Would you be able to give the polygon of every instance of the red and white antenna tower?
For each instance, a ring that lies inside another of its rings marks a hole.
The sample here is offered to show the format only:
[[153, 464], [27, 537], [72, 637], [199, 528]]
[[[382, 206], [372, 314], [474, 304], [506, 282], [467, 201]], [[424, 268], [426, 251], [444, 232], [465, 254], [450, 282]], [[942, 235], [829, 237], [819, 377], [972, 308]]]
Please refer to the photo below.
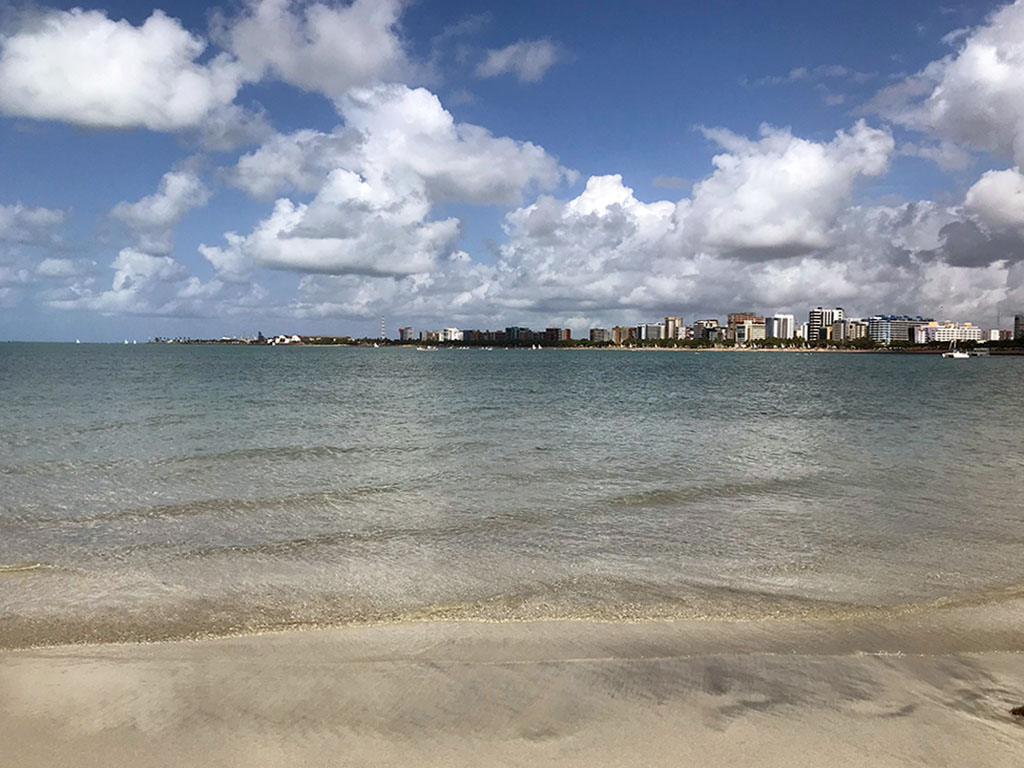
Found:
[[386, 337], [385, 317], [381, 315], [380, 339], [385, 341]]

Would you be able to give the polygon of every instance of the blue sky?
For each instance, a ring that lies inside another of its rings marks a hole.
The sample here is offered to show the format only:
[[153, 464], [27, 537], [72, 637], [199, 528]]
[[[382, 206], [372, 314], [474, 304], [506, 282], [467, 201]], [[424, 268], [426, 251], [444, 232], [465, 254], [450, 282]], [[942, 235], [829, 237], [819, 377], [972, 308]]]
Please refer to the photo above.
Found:
[[689, 319], [745, 310], [805, 314], [809, 305], [840, 305], [850, 313], [917, 312], [992, 325], [1024, 307], [1024, 175], [1017, 171], [1024, 146], [1024, 28], [1024, 8], [1014, 4], [905, 2], [503, 3], [378, 0], [333, 4], [253, 0], [213, 7], [198, 3], [4, 6], [0, 17], [0, 339], [85, 340], [272, 332], [374, 334], [384, 314], [390, 327], [570, 326], [576, 331], [679, 314]]

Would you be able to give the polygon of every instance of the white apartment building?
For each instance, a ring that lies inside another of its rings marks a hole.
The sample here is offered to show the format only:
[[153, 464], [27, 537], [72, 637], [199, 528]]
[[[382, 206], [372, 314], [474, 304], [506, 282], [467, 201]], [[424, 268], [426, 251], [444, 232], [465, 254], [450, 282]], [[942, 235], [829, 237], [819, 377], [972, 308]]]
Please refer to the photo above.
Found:
[[789, 339], [793, 339], [796, 333], [795, 318], [793, 314], [777, 314], [772, 317], [766, 318], [766, 333], [768, 338]]
[[674, 317], [668, 316], [664, 318], [664, 334], [663, 338], [670, 339], [676, 339], [685, 338], [685, 327], [683, 323], [683, 318], [678, 316]]
[[642, 340], [653, 340], [666, 338], [665, 333], [665, 323], [645, 323], [637, 326], [637, 337]]
[[941, 342], [946, 343], [964, 341], [982, 341], [982, 329], [969, 323], [945, 323], [929, 322], [914, 328], [914, 343], [922, 343]]
[[808, 327], [806, 339], [812, 342], [821, 340], [822, 329], [831, 329], [835, 322], [843, 320], [845, 316], [843, 308], [827, 309], [819, 306], [809, 311]]
[[766, 338], [766, 327], [765, 323], [757, 323], [751, 320], [747, 320], [736, 325], [736, 344], [743, 345]]

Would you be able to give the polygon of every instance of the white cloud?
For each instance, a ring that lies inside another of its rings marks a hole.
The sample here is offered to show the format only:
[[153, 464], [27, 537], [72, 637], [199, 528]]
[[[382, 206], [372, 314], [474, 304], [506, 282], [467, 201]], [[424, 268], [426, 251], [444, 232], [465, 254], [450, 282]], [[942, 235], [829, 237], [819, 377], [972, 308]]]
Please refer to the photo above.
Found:
[[485, 60], [479, 64], [476, 70], [477, 77], [490, 78], [505, 74], [514, 74], [522, 82], [536, 82], [542, 79], [550, 67], [557, 61], [559, 56], [557, 46], [550, 39], [522, 40], [500, 49], [488, 50]]
[[250, 313], [265, 300], [267, 293], [259, 284], [251, 283], [230, 285], [217, 278], [204, 282], [188, 273], [187, 269], [172, 257], [152, 255], [132, 248], [124, 248], [110, 265], [114, 273], [109, 290], [93, 290], [93, 280], [80, 280], [46, 294], [45, 304], [51, 308], [70, 311], [85, 310], [110, 315], [140, 315], [186, 317], [193, 316], [208, 316], [223, 317], [241, 313]]
[[830, 143], [819, 143], [795, 137], [787, 130], [763, 126], [760, 140], [752, 141], [723, 130], [705, 130], [705, 134], [727, 150], [713, 158], [715, 173], [695, 186], [690, 219], [698, 247], [722, 254], [753, 258], [788, 256], [829, 248], [837, 215], [850, 201], [855, 181], [862, 176], [877, 176], [885, 171], [895, 143], [890, 134], [858, 122], [849, 132], [839, 131]]
[[162, 178], [157, 192], [133, 203], [123, 202], [117, 204], [111, 211], [111, 216], [122, 223], [136, 241], [136, 248], [151, 254], [164, 255], [172, 251], [174, 231], [188, 211], [205, 205], [209, 198], [209, 191], [194, 172], [184, 170], [167, 172]]
[[56, 231], [64, 222], [66, 215], [63, 210], [40, 207], [25, 206], [20, 204], [0, 205], [0, 241], [28, 244], [48, 243], [53, 244], [59, 240]]
[[450, 250], [460, 229], [456, 219], [428, 222], [414, 212], [415, 204], [407, 200], [375, 199], [375, 191], [350, 172], [337, 170], [311, 205], [296, 205], [286, 199], [278, 200], [270, 217], [259, 223], [250, 235], [243, 238], [229, 232], [227, 250], [201, 245], [201, 253], [214, 265], [237, 274], [250, 259], [263, 267], [332, 274], [397, 275], [428, 271], [433, 268], [436, 257]]
[[203, 255], [236, 275], [243, 273], [246, 258], [262, 266], [313, 272], [397, 275], [429, 271], [452, 251], [460, 229], [456, 219], [430, 220], [435, 205], [452, 201], [479, 204], [516, 204], [526, 188], [550, 189], [573, 175], [537, 145], [494, 136], [482, 127], [456, 122], [431, 92], [393, 84], [353, 90], [337, 101], [345, 125], [329, 135], [308, 130], [277, 137], [241, 159], [229, 175], [232, 182], [259, 198], [283, 192], [317, 193], [307, 205], [279, 198], [272, 214], [247, 236], [229, 235], [227, 249], [204, 246]]
[[1017, 2], [999, 9], [982, 25], [961, 36], [963, 42], [957, 52], [931, 63], [920, 72], [880, 92], [872, 102], [871, 108], [883, 116], [911, 129], [928, 133], [940, 139], [1011, 157], [1017, 165], [1024, 164], [1024, 4]]
[[414, 73], [396, 28], [404, 3], [399, 0], [356, 0], [347, 4], [328, 2], [303, 3], [286, 0], [249, 0], [242, 14], [232, 19], [220, 19], [217, 37], [236, 56], [250, 80], [273, 77], [306, 90], [320, 92], [332, 97], [339, 97], [351, 88], [389, 79], [402, 79]]
[[985, 224], [995, 229], [1024, 228], [1024, 177], [1018, 168], [997, 171], [991, 170], [985, 173], [968, 191], [965, 196], [965, 204], [968, 209], [977, 214]]
[[[610, 326], [673, 314], [718, 316], [729, 310], [805, 312], [807, 307], [823, 303], [839, 304], [858, 314], [889, 312], [937, 313], [941, 305], [948, 316], [983, 322], [1024, 290], [1024, 272], [1015, 263], [1024, 258], [1024, 244], [1018, 236], [992, 236], [975, 220], [981, 192], [969, 196], [966, 206], [941, 206], [929, 201], [860, 206], [850, 204], [852, 187], [860, 176], [882, 173], [893, 150], [891, 136], [859, 123], [828, 142], [811, 142], [777, 129], [765, 129], [755, 141], [722, 132], [711, 132], [725, 147], [709, 177], [695, 186], [693, 197], [675, 201], [640, 202], [618, 175], [591, 177], [581, 195], [565, 201], [546, 196], [510, 212], [505, 219], [506, 238], [493, 265], [474, 262], [463, 254], [440, 260], [434, 272], [397, 279], [307, 276], [291, 309], [299, 317], [364, 316], [382, 312], [421, 324], [497, 327], [512, 323]], [[769, 199], [774, 189], [784, 204]]]
[[188, 32], [178, 21], [157, 10], [139, 27], [108, 18], [102, 11], [75, 9], [68, 11], [49, 11], [18, 31], [0, 36], [0, 112], [37, 119], [55, 119], [85, 126], [119, 128], [142, 126], [162, 132], [195, 127], [232, 103], [242, 81], [242, 69], [224, 54], [198, 64], [206, 48], [204, 41]]
[[90, 260], [47, 257], [36, 265], [35, 274], [43, 278], [76, 278], [91, 273], [96, 264]]

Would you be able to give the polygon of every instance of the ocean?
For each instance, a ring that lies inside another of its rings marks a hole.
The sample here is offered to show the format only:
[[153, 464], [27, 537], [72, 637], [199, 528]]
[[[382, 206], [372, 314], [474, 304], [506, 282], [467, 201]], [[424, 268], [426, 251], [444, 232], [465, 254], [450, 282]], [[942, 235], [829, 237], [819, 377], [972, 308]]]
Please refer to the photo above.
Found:
[[837, 617], [923, 611], [1021, 594], [1020, 553], [1024, 543], [1023, 358], [948, 360], [929, 355], [441, 349], [34, 344], [7, 343], [0, 353], [0, 647], [199, 637], [361, 623], [446, 620], [741, 618]]

